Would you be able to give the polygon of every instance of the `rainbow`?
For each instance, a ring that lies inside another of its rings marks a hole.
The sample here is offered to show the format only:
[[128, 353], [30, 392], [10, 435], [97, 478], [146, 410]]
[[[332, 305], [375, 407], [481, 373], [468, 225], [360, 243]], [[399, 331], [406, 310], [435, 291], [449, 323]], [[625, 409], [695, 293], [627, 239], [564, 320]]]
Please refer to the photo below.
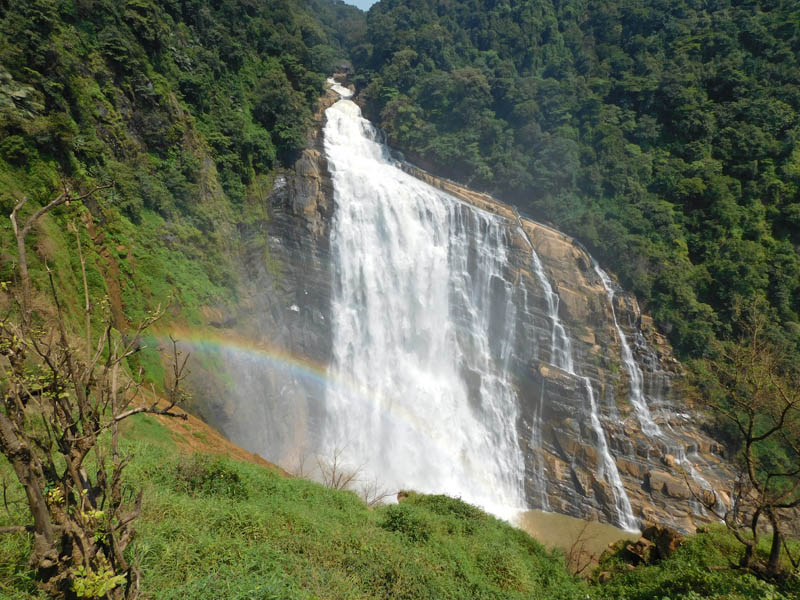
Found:
[[[329, 375], [327, 366], [290, 352], [280, 347], [254, 341], [241, 335], [229, 334], [224, 336], [201, 330], [180, 329], [172, 332], [180, 350], [182, 342], [189, 344], [195, 351], [210, 352], [219, 352], [227, 351], [249, 356], [280, 370], [287, 371], [301, 378], [314, 381], [322, 385], [330, 385], [334, 383]], [[158, 342], [162, 345], [170, 343], [168, 337], [157, 337]]]
[[[336, 389], [360, 405], [362, 410], [379, 411], [382, 416], [391, 420], [394, 426], [411, 429], [433, 441], [445, 459], [458, 460], [449, 449], [443, 446], [427, 432], [426, 424], [417, 416], [408, 411], [403, 402], [393, 402], [391, 398], [381, 397], [362, 388], [353, 382], [333, 375], [327, 366], [290, 352], [283, 348], [252, 340], [241, 335], [228, 332], [223, 336], [204, 329], [173, 328], [171, 332], [181, 350], [196, 353], [226, 353], [256, 361], [268, 368], [273, 368], [293, 375], [327, 390]], [[517, 513], [522, 509], [518, 507], [485, 506], [485, 510], [513, 523]], [[167, 335], [156, 335], [160, 347], [169, 347], [172, 343]], [[476, 485], [490, 485], [481, 473], [475, 473]], [[448, 493], [447, 490], [421, 490], [430, 493]], [[325, 401], [321, 394], [318, 401]]]
[[[253, 340], [239, 334], [228, 332], [223, 336], [204, 329], [179, 328], [171, 331], [172, 336], [178, 343], [179, 350], [195, 353], [226, 353], [256, 361], [266, 367], [287, 373], [325, 389], [333, 389], [345, 395], [362, 406], [364, 410], [378, 411], [400, 425], [424, 432], [426, 428], [417, 416], [408, 411], [402, 404], [363, 388], [353, 381], [335, 376], [327, 366], [290, 352], [284, 348]], [[167, 335], [155, 337], [161, 348], [170, 346], [171, 342]]]

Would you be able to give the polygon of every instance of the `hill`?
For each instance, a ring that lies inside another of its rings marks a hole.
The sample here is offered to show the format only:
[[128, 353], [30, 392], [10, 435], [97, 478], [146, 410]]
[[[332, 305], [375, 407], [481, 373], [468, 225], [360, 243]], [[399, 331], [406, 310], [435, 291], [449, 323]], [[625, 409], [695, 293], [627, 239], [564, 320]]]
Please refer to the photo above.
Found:
[[491, 1], [436, 2], [425, 0], [384, 0], [370, 9], [366, 36], [353, 52], [368, 115], [386, 131], [390, 142], [423, 166], [519, 205], [520, 209], [581, 239], [643, 302], [684, 359], [709, 355], [711, 342], [739, 334], [742, 309], [760, 300], [777, 325], [775, 334], [796, 350], [800, 347], [799, 167], [800, 87], [800, 25], [795, 2], [679, 2]]
[[[124, 452], [136, 457], [127, 473], [128, 485], [144, 488], [145, 500], [136, 538], [128, 553], [142, 567], [142, 596], [161, 599], [182, 598], [275, 599], [418, 598], [545, 598], [549, 599], [686, 597], [697, 598], [789, 598], [793, 588], [785, 587], [783, 596], [775, 587], [745, 573], [707, 568], [723, 566], [740, 551], [734, 539], [715, 529], [690, 539], [675, 555], [657, 565], [631, 568], [621, 559], [610, 557], [603, 564], [605, 584], [591, 583], [570, 576], [560, 552], [550, 552], [523, 532], [456, 499], [412, 494], [399, 504], [370, 508], [353, 493], [327, 489], [311, 481], [289, 477], [269, 467], [212, 455], [186, 453], [179, 424], [173, 433], [153, 417], [137, 417], [126, 433]], [[30, 538], [23, 535], [0, 535], [0, 597], [11, 600], [41, 599], [25, 563]], [[0, 527], [25, 513], [20, 490], [14, 483], [4, 491], [10, 512], [0, 512]], [[7, 465], [0, 465], [0, 475], [8, 478]], [[204, 433], [195, 429], [197, 441]]]
[[[199, 309], [206, 304], [235, 304], [239, 286], [234, 264], [243, 249], [239, 229], [268, 217], [260, 200], [278, 172], [288, 168], [308, 141], [313, 115], [328, 74], [345, 54], [333, 25], [361, 14], [339, 1], [253, 3], [246, 0], [173, 2], [131, 0], [126, 2], [37, 0], [0, 4], [0, 211], [6, 215], [25, 196], [33, 206], [47, 204], [67, 183], [77, 191], [112, 182], [113, 187], [97, 195], [84, 212], [62, 207], [44, 218], [31, 234], [34, 287], [43, 288], [45, 261], [55, 267], [56, 282], [74, 319], [79, 268], [66, 223], [76, 222], [87, 254], [91, 298], [109, 297], [116, 325], [122, 330], [159, 304], [170, 303], [171, 317], [195, 324], [204, 320]], [[15, 282], [16, 258], [4, 250], [0, 258], [0, 280]], [[5, 220], [0, 231], [3, 248], [13, 248], [10, 224]], [[160, 379], [153, 352], [144, 361], [152, 381]], [[265, 239], [260, 252], [269, 259]]]

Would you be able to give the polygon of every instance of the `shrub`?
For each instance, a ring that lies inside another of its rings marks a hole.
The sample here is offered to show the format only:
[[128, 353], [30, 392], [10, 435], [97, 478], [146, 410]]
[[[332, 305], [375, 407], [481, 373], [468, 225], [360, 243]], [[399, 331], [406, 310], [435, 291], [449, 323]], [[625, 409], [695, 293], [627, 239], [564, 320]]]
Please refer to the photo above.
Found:
[[238, 473], [234, 470], [221, 458], [198, 454], [194, 454], [191, 458], [183, 460], [179, 463], [176, 469], [176, 483], [179, 488], [190, 495], [217, 496], [225, 496], [232, 499], [242, 500], [248, 498], [248, 493], [244, 483]]
[[432, 527], [413, 506], [405, 504], [400, 504], [387, 507], [383, 521], [379, 524], [383, 529], [404, 534], [411, 542], [424, 542], [428, 540], [432, 533]]
[[0, 144], [0, 155], [10, 163], [17, 165], [22, 165], [27, 164], [30, 160], [36, 156], [36, 152], [28, 146], [24, 138], [18, 135], [12, 135], [5, 138]]

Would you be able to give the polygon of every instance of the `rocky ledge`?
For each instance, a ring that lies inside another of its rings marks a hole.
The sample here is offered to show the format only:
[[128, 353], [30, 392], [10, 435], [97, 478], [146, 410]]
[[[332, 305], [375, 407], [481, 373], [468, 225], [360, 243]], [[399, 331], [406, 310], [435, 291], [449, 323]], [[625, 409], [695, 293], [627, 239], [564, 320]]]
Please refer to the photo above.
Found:
[[[552, 325], [543, 288], [532, 266], [529, 241], [542, 262], [548, 280], [559, 299], [558, 315], [571, 341], [576, 374], [590, 378], [604, 435], [637, 521], [662, 523], [687, 532], [712, 519], [695, 496], [705, 500], [713, 488], [722, 502], [727, 502], [731, 475], [725, 461], [723, 446], [706, 435], [696, 424], [701, 420], [680, 396], [676, 384], [684, 374], [666, 339], [656, 330], [650, 318], [642, 313], [636, 300], [612, 281], [613, 295], [607, 292], [590, 256], [579, 242], [552, 227], [517, 216], [513, 207], [403, 162], [403, 170], [470, 204], [506, 219], [514, 250], [510, 267], [518, 271], [513, 278], [525, 287], [527, 312], [514, 354], [522, 413], [518, 425], [520, 442], [526, 455], [526, 490], [529, 506], [616, 524], [618, 518], [613, 489], [603, 463], [601, 443], [592, 424], [591, 409], [583, 380], [552, 365]], [[623, 359], [622, 344], [615, 322], [615, 317], [642, 374], [642, 393], [656, 428], [645, 433], [631, 398], [633, 383]]]

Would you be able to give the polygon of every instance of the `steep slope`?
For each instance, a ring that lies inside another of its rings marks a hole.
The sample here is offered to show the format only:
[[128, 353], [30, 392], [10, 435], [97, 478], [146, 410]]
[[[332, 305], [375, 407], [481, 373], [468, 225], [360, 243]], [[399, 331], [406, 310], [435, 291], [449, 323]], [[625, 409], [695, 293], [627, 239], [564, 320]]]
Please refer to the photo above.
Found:
[[[518, 424], [520, 444], [525, 450], [525, 489], [529, 506], [625, 526], [620, 515], [620, 493], [628, 497], [635, 521], [667, 523], [680, 529], [691, 529], [710, 518], [691, 496], [687, 480], [698, 495], [713, 487], [727, 503], [731, 476], [723, 447], [698, 427], [702, 422], [681, 396], [677, 382], [685, 375], [667, 340], [654, 328], [650, 317], [642, 312], [635, 298], [620, 288], [599, 266], [580, 243], [559, 231], [517, 215], [512, 208], [487, 195], [480, 194], [406, 164], [405, 170], [469, 204], [503, 217], [513, 249], [508, 261], [524, 297], [513, 358], [519, 391], [520, 417]], [[615, 490], [608, 470], [617, 470], [621, 487]], [[604, 454], [614, 460], [604, 464]]]
[[[781, 585], [758, 581], [750, 575], [725, 568], [739, 550], [731, 538], [714, 529], [687, 540], [675, 554], [660, 564], [633, 568], [615, 557], [603, 562], [604, 583], [589, 583], [572, 578], [558, 552], [547, 552], [539, 542], [463, 502], [439, 496], [412, 495], [400, 504], [370, 509], [351, 493], [325, 489], [313, 482], [287, 477], [259, 465], [200, 455], [182, 455], [165, 428], [149, 417], [136, 417], [124, 447], [137, 455], [129, 473], [129, 482], [145, 489], [143, 509], [131, 555], [142, 567], [141, 587], [146, 597], [162, 599], [201, 598], [249, 599], [256, 598], [305, 599], [325, 598], [336, 599], [500, 598], [597, 599], [678, 597], [782, 600], [797, 596], [790, 580]], [[27, 567], [28, 538], [2, 534], [0, 544], [0, 597], [10, 600], [43, 600]], [[17, 521], [21, 491], [13, 485], [5, 490], [10, 512], [0, 511], [0, 527]]]
[[[6, 215], [22, 197], [29, 197], [31, 206], [49, 201], [66, 182], [78, 190], [113, 181], [113, 188], [98, 195], [86, 208], [66, 207], [43, 219], [30, 239], [35, 284], [42, 288], [45, 260], [56, 267], [57, 283], [74, 317], [79, 267], [69, 226], [74, 223], [87, 251], [90, 293], [96, 303], [108, 295], [117, 327], [123, 330], [156, 306], [169, 304], [169, 320], [197, 326], [214, 320], [214, 308], [238, 306], [246, 295], [247, 265], [253, 261], [276, 272], [281, 266], [272, 258], [262, 227], [270, 218], [262, 196], [282, 172], [289, 175], [313, 128], [313, 117], [327, 75], [346, 54], [333, 32], [337, 21], [358, 20], [360, 12], [337, 1], [253, 3], [245, 0], [173, 2], [134, 0], [126, 2], [37, 0], [33, 2], [0, 4], [0, 210]], [[142, 363], [151, 381], [161, 380], [160, 366], [151, 341], [143, 346]], [[5, 250], [0, 258], [1, 278], [14, 282], [15, 257]], [[11, 248], [8, 223], [2, 229], [3, 248]]]
[[798, 13], [794, 2], [664, 2], [649, 0], [635, 2], [429, 1], [385, 0], [370, 8], [367, 35], [355, 55], [368, 116], [387, 132], [390, 141], [420, 165], [517, 204], [522, 211], [578, 237], [644, 303], [683, 358], [705, 355], [712, 339], [736, 332], [741, 309], [763, 297], [778, 326], [775, 333], [796, 349], [800, 341], [800, 282], [797, 130], [800, 125], [800, 73], [796, 60], [800, 47]]

